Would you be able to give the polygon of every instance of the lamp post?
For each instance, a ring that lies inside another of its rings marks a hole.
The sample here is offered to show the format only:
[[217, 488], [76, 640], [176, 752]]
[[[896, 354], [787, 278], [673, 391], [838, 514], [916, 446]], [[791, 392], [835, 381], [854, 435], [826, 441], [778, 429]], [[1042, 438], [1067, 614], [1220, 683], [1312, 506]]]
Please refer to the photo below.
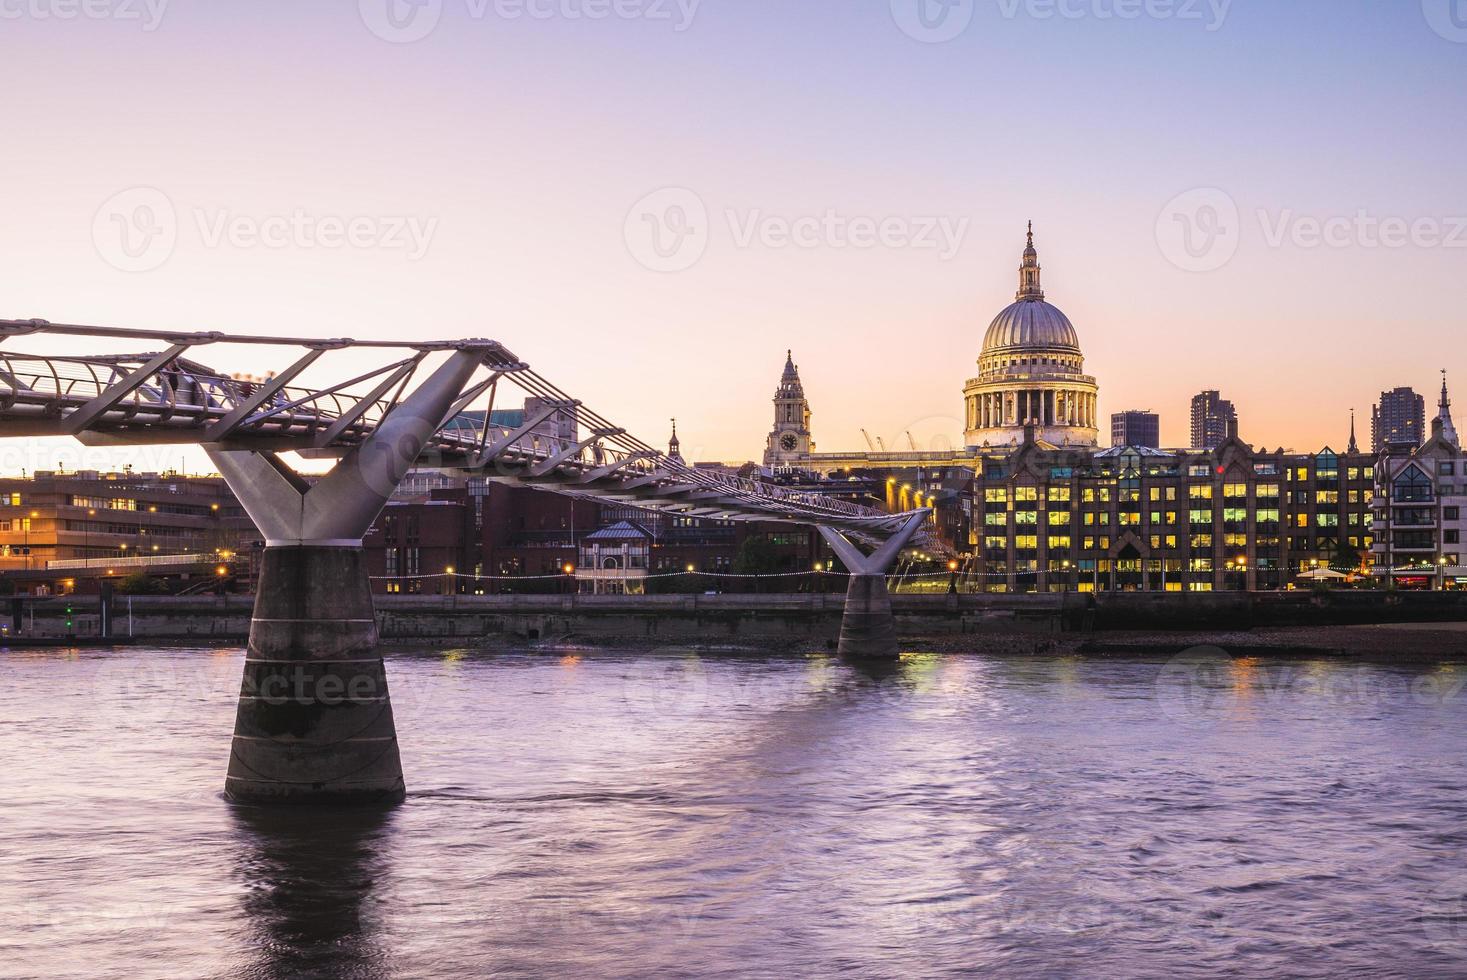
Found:
[[1448, 559], [1444, 553], [1439, 559], [1440, 574], [1439, 572], [1440, 585], [1439, 590], [1445, 592], [1446, 590], [1446, 569], [1448, 565]]
[[84, 564], [84, 568], [89, 567], [90, 555], [90, 527], [91, 521], [96, 515], [96, 510], [90, 507], [87, 512], [87, 519], [84, 523], [84, 552], [83, 556]]
[[959, 563], [955, 560], [949, 560], [948, 567], [950, 574], [950, 581], [948, 591], [949, 594], [954, 595], [958, 594], [958, 575]]

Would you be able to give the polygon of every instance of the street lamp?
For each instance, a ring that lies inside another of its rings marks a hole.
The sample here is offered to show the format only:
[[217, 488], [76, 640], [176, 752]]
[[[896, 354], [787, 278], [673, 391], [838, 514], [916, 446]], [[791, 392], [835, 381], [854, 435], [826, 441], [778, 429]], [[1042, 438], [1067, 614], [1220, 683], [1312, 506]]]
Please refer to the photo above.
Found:
[[959, 563], [955, 560], [949, 560], [948, 567], [950, 574], [950, 582], [948, 592], [954, 595], [958, 594], [958, 586], [957, 588]]
[[1440, 591], [1446, 591], [1446, 571], [1448, 564], [1448, 559], [1446, 555], [1442, 555], [1439, 560], [1440, 572]]

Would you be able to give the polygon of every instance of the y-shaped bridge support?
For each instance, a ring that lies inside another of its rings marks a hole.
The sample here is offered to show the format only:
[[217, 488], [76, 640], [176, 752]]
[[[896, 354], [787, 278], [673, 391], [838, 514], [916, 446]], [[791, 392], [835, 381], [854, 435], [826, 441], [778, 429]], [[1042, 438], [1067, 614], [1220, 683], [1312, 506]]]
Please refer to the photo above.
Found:
[[209, 455], [266, 539], [226, 784], [230, 799], [263, 803], [390, 803], [402, 800], [405, 789], [384, 665], [376, 649], [378, 633], [361, 540], [483, 361], [483, 351], [459, 350], [427, 381], [387, 414], [369, 437], [312, 486], [272, 454], [211, 450]]
[[886, 572], [912, 537], [928, 519], [929, 511], [922, 511], [911, 516], [894, 535], [868, 556], [841, 532], [822, 526], [817, 529], [851, 574], [841, 627], [838, 651], [840, 656], [862, 659], [898, 657], [899, 653], [889, 593], [886, 582]]

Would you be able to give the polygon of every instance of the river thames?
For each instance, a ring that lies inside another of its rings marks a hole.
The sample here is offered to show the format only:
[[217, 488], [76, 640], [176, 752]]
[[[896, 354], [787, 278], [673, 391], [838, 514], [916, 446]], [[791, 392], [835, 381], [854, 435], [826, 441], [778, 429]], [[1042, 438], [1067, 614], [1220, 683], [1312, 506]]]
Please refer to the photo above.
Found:
[[1228, 659], [1204, 650], [1174, 661], [912, 655], [887, 670], [863, 670], [826, 657], [734, 658], [670, 651], [404, 652], [388, 656], [409, 801], [389, 814], [253, 810], [221, 798], [242, 657], [237, 649], [0, 652], [0, 974], [9, 977], [464, 977], [490, 975], [952, 975], [972, 972], [1021, 976], [1462, 974], [1467, 971], [1467, 761], [1467, 667]]

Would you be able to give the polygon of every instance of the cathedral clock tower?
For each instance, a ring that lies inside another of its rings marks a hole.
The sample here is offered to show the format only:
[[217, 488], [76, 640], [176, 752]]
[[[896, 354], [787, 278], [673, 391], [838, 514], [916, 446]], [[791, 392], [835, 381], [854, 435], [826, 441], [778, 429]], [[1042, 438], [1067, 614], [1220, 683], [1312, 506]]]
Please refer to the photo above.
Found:
[[787, 360], [779, 386], [774, 397], [775, 423], [767, 442], [763, 463], [767, 466], [793, 465], [807, 460], [815, 448], [810, 429], [811, 411], [791, 352], [787, 352]]

